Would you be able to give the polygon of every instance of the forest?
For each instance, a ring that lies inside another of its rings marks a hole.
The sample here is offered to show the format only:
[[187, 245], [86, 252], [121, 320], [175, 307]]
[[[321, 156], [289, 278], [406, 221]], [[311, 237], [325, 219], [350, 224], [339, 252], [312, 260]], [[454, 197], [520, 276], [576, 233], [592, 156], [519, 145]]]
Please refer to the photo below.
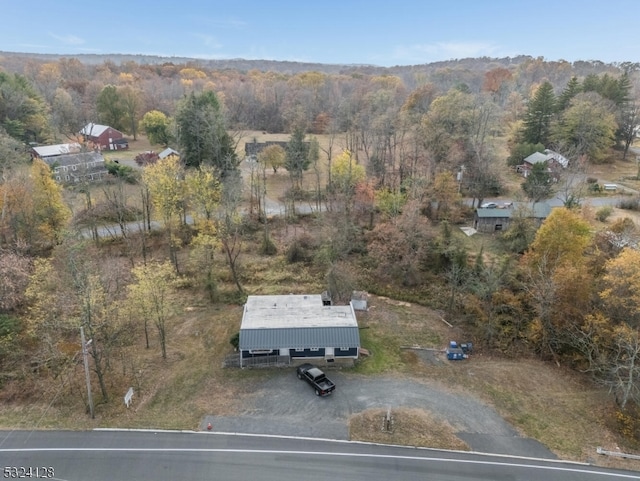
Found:
[[[0, 52], [0, 400], [28, 404], [50, 382], [65, 396], [82, 398], [83, 372], [78, 370], [80, 326], [93, 343], [87, 348], [101, 403], [108, 404], [123, 383], [135, 384], [142, 368], [133, 354], [142, 347], [158, 353], [154, 364], [144, 364], [144, 371], [166, 369], [174, 328], [180, 321], [179, 298], [218, 309], [242, 303], [246, 294], [329, 290], [336, 301], [345, 301], [355, 288], [428, 307], [455, 323], [480, 350], [503, 359], [535, 358], [567, 369], [608, 391], [620, 432], [631, 442], [640, 441], [640, 271], [639, 230], [631, 212], [640, 210], [637, 193], [623, 200], [629, 215], [611, 217], [613, 207], [592, 208], [587, 199], [602, 192], [588, 173], [626, 164], [639, 180], [633, 146], [640, 121], [640, 72], [637, 64], [547, 61], [542, 58], [470, 59], [404, 67], [330, 66], [269, 62], [216, 62], [154, 58], [43, 57]], [[31, 155], [31, 146], [83, 141], [77, 132], [90, 122], [108, 125], [129, 136], [131, 155], [104, 152], [110, 177], [104, 182], [62, 185], [53, 180], [49, 166]], [[557, 196], [562, 202], [538, 228], [526, 211], [518, 212], [507, 231], [470, 240], [460, 230], [484, 200], [502, 196], [536, 203]], [[553, 179], [545, 165], [524, 179], [514, 169], [529, 155], [547, 149], [561, 152], [570, 164]], [[246, 159], [244, 146], [259, 139], [280, 140]], [[231, 350], [229, 339], [237, 328], [231, 319], [214, 342]], [[143, 154], [168, 147], [181, 154], [164, 160]], [[103, 226], [119, 226], [118, 235], [103, 235]], [[276, 204], [283, 215], [272, 214]]]

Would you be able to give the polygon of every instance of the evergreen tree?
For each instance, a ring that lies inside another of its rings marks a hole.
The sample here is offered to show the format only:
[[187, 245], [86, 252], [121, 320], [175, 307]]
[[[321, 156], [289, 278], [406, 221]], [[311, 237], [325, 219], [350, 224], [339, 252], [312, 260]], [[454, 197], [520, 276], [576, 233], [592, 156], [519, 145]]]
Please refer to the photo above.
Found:
[[550, 138], [550, 128], [552, 119], [556, 109], [556, 99], [551, 82], [545, 81], [538, 89], [529, 103], [524, 122], [523, 139], [525, 143], [538, 144], [548, 145]]
[[522, 188], [532, 202], [538, 202], [547, 198], [550, 197], [553, 188], [547, 162], [543, 162], [534, 164], [525, 181], [522, 185]]
[[294, 183], [300, 185], [302, 178], [303, 172], [309, 168], [311, 161], [309, 154], [309, 145], [304, 141], [305, 137], [305, 133], [303, 129], [297, 126], [292, 134], [289, 142], [287, 145], [286, 150], [285, 167], [289, 173]]
[[564, 111], [569, 105], [571, 100], [579, 93], [583, 90], [578, 79], [574, 75], [567, 84], [565, 88], [560, 95], [557, 100], [557, 110], [560, 112]]
[[226, 130], [222, 107], [215, 92], [207, 91], [200, 94], [192, 93], [180, 103], [175, 117], [178, 141], [181, 147], [181, 154], [187, 167], [198, 167], [202, 165], [210, 165], [214, 167], [221, 178], [231, 175], [238, 167], [239, 160], [235, 148], [233, 140]]

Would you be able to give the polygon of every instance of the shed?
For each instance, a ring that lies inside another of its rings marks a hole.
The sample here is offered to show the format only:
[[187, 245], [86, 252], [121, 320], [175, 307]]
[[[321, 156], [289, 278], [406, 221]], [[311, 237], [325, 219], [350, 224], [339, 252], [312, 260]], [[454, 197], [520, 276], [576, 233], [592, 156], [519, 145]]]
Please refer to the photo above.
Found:
[[367, 307], [368, 297], [368, 293], [364, 291], [353, 291], [351, 298], [351, 303], [354, 309], [355, 310], [366, 311], [368, 306]]
[[550, 204], [543, 202], [535, 203], [513, 203], [508, 206], [493, 208], [477, 208], [475, 212], [473, 228], [480, 232], [490, 233], [503, 231], [508, 229], [512, 218], [516, 215], [521, 215], [533, 219], [538, 227], [547, 217], [551, 211]]
[[178, 160], [180, 158], [180, 154], [175, 150], [171, 148], [166, 148], [158, 154], [158, 159], [162, 160], [166, 158], [170, 158], [174, 157]]
[[123, 133], [109, 126], [92, 123], [88, 123], [79, 133], [84, 137], [85, 141], [93, 144], [97, 147], [103, 150], [123, 150], [128, 149], [128, 142], [124, 137]]
[[354, 310], [352, 305], [342, 306], [323, 305], [322, 295], [266, 295], [264, 296], [248, 296], [244, 309], [239, 338], [240, 362], [241, 367], [266, 361], [270, 358], [277, 358], [278, 362], [287, 363], [311, 359], [323, 360], [329, 362], [357, 359], [360, 346], [359, 330]]

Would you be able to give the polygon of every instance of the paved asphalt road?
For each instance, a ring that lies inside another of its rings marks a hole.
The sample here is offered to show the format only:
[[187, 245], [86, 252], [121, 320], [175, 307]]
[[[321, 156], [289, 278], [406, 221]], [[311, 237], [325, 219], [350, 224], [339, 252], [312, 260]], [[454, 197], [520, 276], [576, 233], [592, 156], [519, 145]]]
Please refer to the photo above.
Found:
[[191, 481], [206, 480], [234, 481], [241, 480], [279, 481], [292, 478], [309, 481], [333, 479], [379, 481], [481, 481], [494, 480], [527, 481], [589, 481], [635, 479], [640, 480], [640, 473], [601, 469], [587, 465], [521, 458], [490, 456], [466, 453], [384, 446], [342, 442], [185, 432], [129, 432], [107, 431], [72, 432], [44, 431], [0, 431], [0, 464], [5, 479], [18, 479], [13, 473], [38, 472], [40, 478], [70, 481], [106, 481], [123, 480], [154, 481], [187, 479]]

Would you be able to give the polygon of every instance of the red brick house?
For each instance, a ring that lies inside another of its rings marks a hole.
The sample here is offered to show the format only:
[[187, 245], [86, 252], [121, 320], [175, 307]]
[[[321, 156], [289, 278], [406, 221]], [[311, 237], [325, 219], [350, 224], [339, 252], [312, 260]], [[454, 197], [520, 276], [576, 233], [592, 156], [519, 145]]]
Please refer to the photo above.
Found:
[[80, 132], [86, 142], [90, 143], [101, 150], [121, 150], [128, 149], [128, 141], [124, 137], [123, 133], [111, 127], [98, 124], [88, 123]]

